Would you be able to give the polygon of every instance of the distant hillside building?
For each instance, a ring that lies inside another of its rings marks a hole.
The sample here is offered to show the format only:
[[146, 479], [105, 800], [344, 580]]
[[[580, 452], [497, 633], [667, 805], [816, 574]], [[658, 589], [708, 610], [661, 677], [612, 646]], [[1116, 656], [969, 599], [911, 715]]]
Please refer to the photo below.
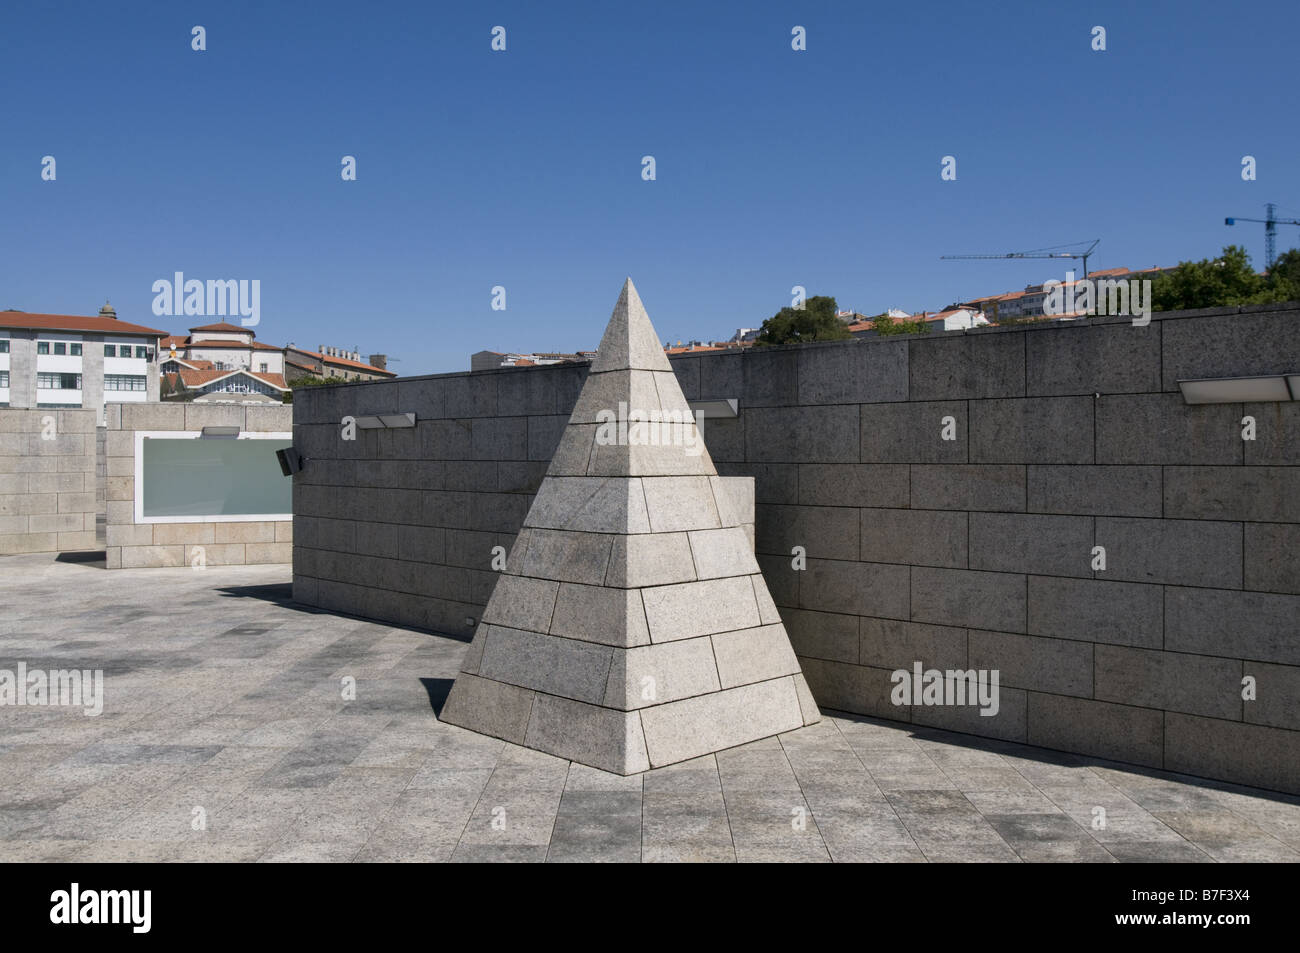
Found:
[[[996, 323], [1001, 319], [1031, 319], [1049, 317], [1044, 312], [1044, 304], [1048, 296], [1043, 283], [1025, 286], [1024, 290], [977, 298], [960, 304], [984, 312], [990, 322]], [[1087, 278], [1096, 282], [1106, 280], [1134, 280], [1153, 279], [1170, 269], [1155, 266], [1135, 272], [1123, 267], [1088, 272]], [[1061, 283], [1063, 289], [1079, 282], [1075, 281]], [[1067, 317], [1070, 315], [1052, 315], [1051, 317]]]
[[[957, 307], [934, 313], [924, 312], [913, 314], [891, 308], [887, 315], [897, 321], [923, 322], [933, 331], [942, 331], [965, 330], [990, 324], [984, 313], [977, 309], [966, 307]], [[876, 337], [877, 333], [872, 319], [864, 319], [851, 324], [847, 328], [854, 337]]]
[[[286, 375], [289, 383], [309, 376], [325, 380], [358, 381], [385, 380], [395, 378], [397, 374], [386, 369], [387, 355], [371, 355], [371, 363], [362, 362], [360, 353], [320, 344], [320, 351], [314, 352], [289, 345], [284, 350]], [[373, 363], [376, 358], [383, 362], [382, 367]]]
[[471, 355], [471, 371], [485, 370], [503, 367], [514, 367], [537, 366], [578, 362], [590, 360], [596, 355], [594, 351], [576, 352], [570, 353], [558, 352], [520, 353], [483, 350]]
[[[249, 403], [283, 401], [295, 381], [308, 377], [343, 380], [364, 380], [387, 379], [397, 376], [383, 367], [361, 361], [359, 353], [323, 346], [319, 353], [288, 346], [281, 348], [256, 341], [255, 332], [248, 328], [222, 322], [190, 328], [189, 336], [168, 336], [163, 339], [164, 357], [162, 363], [164, 399], [176, 399]], [[374, 355], [386, 364], [387, 355]]]

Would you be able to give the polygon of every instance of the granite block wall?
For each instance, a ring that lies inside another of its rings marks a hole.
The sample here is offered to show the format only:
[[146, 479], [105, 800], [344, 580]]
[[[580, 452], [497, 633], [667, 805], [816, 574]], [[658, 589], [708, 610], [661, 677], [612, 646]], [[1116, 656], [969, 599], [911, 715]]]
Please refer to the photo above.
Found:
[[70, 410], [0, 408], [0, 555], [87, 550], [96, 549], [96, 479], [95, 468], [96, 414], [95, 410]]
[[[687, 399], [738, 398], [738, 418], [706, 420], [703, 437], [721, 474], [754, 477], [756, 552], [812, 691], [822, 706], [1295, 792], [1300, 787], [1300, 403], [1186, 405], [1177, 380], [1300, 372], [1300, 314], [1293, 305], [1156, 314], [1145, 328], [1119, 318], [678, 357], [672, 362]], [[585, 377], [585, 365], [447, 375], [297, 391], [293, 439], [310, 463], [295, 479], [294, 598], [327, 608], [469, 636], [495, 580], [489, 557], [495, 545], [508, 551]], [[894, 705], [892, 672], [922, 667], [999, 672], [999, 712], [987, 717], [972, 705]], [[419, 426], [339, 440], [343, 415], [416, 411]], [[1254, 419], [1253, 439], [1243, 439], [1244, 417]]]
[[160, 402], [156, 403], [117, 403], [106, 405], [105, 465], [106, 527], [106, 567], [114, 569], [202, 566], [290, 563], [292, 559], [293, 520], [270, 520], [152, 523], [135, 521], [135, 431], [195, 431], [207, 426], [236, 426], [248, 432], [291, 432], [292, 407], [281, 404], [219, 404]]

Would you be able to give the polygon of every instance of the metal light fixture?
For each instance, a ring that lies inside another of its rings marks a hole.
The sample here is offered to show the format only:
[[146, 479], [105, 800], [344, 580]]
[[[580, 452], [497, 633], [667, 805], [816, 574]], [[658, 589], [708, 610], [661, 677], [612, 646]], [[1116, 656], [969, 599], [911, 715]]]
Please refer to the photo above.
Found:
[[360, 429], [390, 429], [415, 427], [416, 423], [416, 414], [412, 412], [405, 413], [370, 415], [360, 415], [355, 417], [356, 426]]
[[726, 399], [698, 400], [687, 401], [696, 419], [703, 417], [728, 418], [734, 418], [738, 416], [738, 398], [728, 398]]
[[223, 438], [228, 439], [237, 438], [241, 432], [239, 426], [204, 426], [201, 431], [202, 438]]
[[294, 447], [288, 447], [276, 451], [279, 464], [283, 475], [288, 476], [303, 470], [307, 460]]
[[[1280, 375], [1230, 378], [1179, 380], [1178, 384], [1187, 404], [1196, 404], [1288, 401], [1293, 399], [1294, 386], [1288, 389], [1288, 377]], [[1300, 382], [1300, 375], [1292, 375], [1292, 379]]]

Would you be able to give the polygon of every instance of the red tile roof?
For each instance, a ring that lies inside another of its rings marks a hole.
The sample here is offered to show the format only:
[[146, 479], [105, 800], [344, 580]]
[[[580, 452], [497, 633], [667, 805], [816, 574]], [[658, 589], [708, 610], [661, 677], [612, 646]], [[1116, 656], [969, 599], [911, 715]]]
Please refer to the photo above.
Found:
[[292, 351], [310, 356], [325, 364], [330, 364], [363, 370], [372, 373], [395, 377], [396, 373], [381, 369], [365, 363], [342, 358], [332, 357], [296, 347]]
[[247, 342], [215, 339], [209, 339], [191, 340], [189, 336], [170, 335], [163, 339], [162, 347], [179, 349], [190, 347], [223, 348], [250, 348], [254, 350], [271, 351], [282, 351], [280, 347], [256, 341]]
[[[238, 341], [218, 340], [198, 340], [196, 341], [191, 341], [185, 346], [191, 348], [197, 348], [199, 347], [213, 349], [250, 349], [250, 344]], [[279, 350], [269, 346], [264, 346], [274, 350]]]
[[199, 331], [212, 331], [245, 333], [255, 337], [255, 333], [248, 327], [231, 324], [227, 322], [219, 322], [212, 324], [189, 328], [190, 332]]
[[0, 327], [23, 329], [56, 330], [80, 332], [111, 333], [129, 335], [146, 335], [160, 338], [166, 336], [165, 331], [129, 323], [112, 318], [47, 314], [37, 314], [14, 311], [2, 311], [0, 315]]
[[177, 374], [164, 375], [174, 384], [174, 378], [178, 375], [187, 389], [195, 389], [236, 374], [241, 374], [252, 377], [281, 390], [288, 390], [283, 375], [279, 374], [256, 372], [243, 368], [222, 370], [212, 369], [192, 369], [184, 368]]
[[280, 389], [288, 389], [287, 382], [282, 374], [274, 373], [246, 371], [248, 374], [257, 378]]

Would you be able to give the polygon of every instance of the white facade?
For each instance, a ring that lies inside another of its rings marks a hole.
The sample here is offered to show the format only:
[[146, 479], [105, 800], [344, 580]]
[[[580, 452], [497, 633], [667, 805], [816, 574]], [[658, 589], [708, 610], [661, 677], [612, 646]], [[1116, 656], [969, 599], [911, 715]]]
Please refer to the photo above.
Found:
[[84, 374], [83, 353], [84, 343], [80, 334], [61, 331], [51, 331], [38, 334], [36, 346], [36, 405], [81, 407], [83, 403]]
[[[223, 369], [243, 368], [261, 373], [284, 374], [284, 356], [282, 351], [267, 349], [255, 349], [249, 346], [242, 346], [237, 342], [233, 342], [231, 347], [190, 347], [185, 349], [191, 360], [212, 362], [214, 366]], [[178, 359], [187, 360], [178, 353]]]
[[190, 329], [192, 339], [207, 341], [227, 341], [246, 345], [252, 340], [252, 336], [249, 332], [229, 331], [220, 331], [216, 330], [208, 331], [196, 329]]
[[10, 333], [6, 331], [0, 331], [0, 406], [8, 406], [10, 401]]
[[943, 319], [943, 330], [964, 330], [987, 325], [990, 323], [982, 312], [971, 309], [960, 309], [947, 315]]

